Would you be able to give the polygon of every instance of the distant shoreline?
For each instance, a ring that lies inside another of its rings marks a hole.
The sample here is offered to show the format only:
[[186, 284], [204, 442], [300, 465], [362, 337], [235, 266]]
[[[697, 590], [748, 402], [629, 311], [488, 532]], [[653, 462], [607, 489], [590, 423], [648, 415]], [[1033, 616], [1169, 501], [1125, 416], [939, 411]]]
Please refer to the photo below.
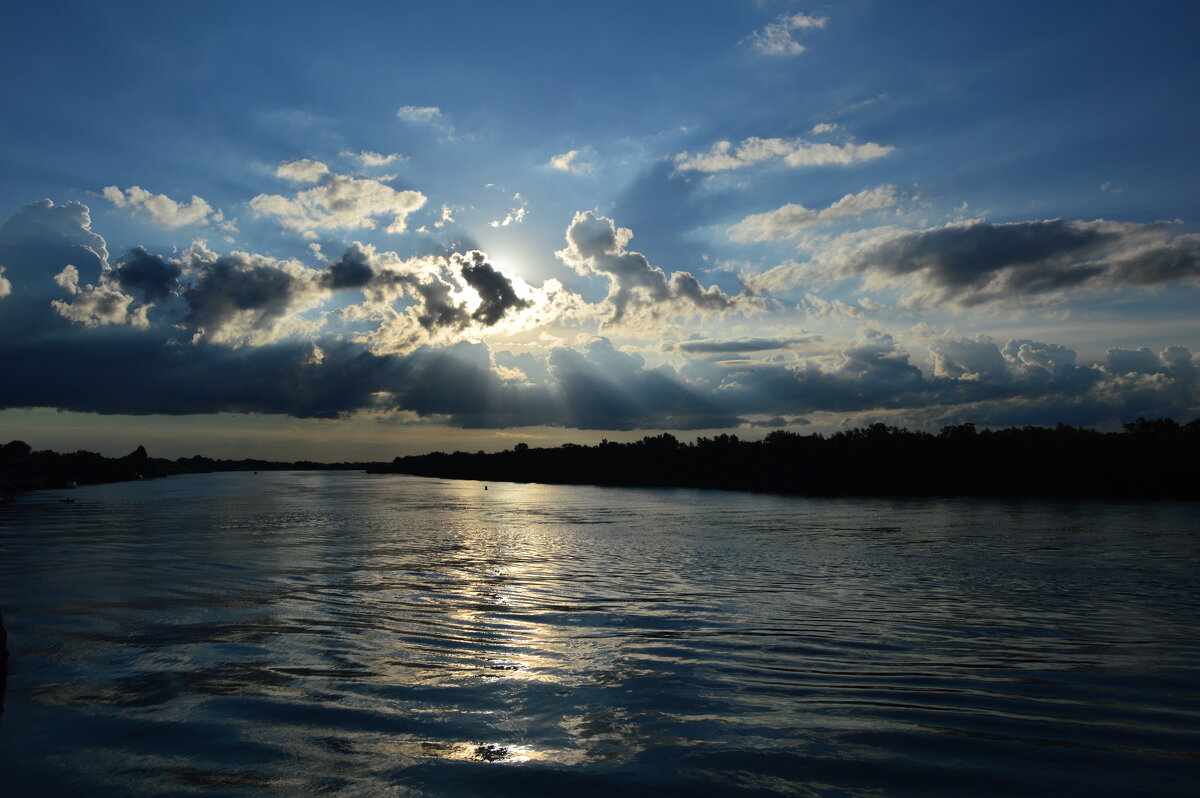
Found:
[[172, 475], [238, 471], [339, 470], [498, 482], [716, 489], [813, 496], [1013, 497], [1200, 500], [1200, 419], [1181, 424], [1170, 419], [1136, 420], [1114, 434], [1063, 425], [978, 431], [972, 423], [945, 427], [937, 435], [878, 424], [823, 436], [778, 430], [755, 442], [725, 434], [686, 443], [667, 433], [628, 443], [603, 442], [592, 447], [568, 443], [555, 448], [532, 448], [523, 443], [499, 453], [435, 452], [380, 462], [321, 463], [312, 461], [222, 460], [197, 456], [172, 460], [150, 457], [142, 446], [122, 458], [108, 458], [93, 452], [34, 451], [20, 440], [0, 446], [0, 500], [10, 500], [27, 491], [155, 478]]
[[1117, 434], [1060, 425], [1054, 428], [1030, 427], [978, 431], [971, 423], [944, 428], [938, 435], [877, 424], [823, 436], [776, 430], [761, 441], [742, 441], [730, 434], [685, 443], [666, 433], [630, 443], [603, 442], [593, 447], [568, 444], [554, 448], [531, 448], [521, 443], [511, 450], [493, 453], [441, 452], [396, 458], [389, 464], [369, 465], [368, 473], [401, 473], [419, 476], [499, 482], [717, 489], [813, 496], [1009, 497], [1200, 500], [1200, 420], [1181, 424], [1169, 419], [1137, 420]]
[[159, 478], [171, 475], [242, 471], [319, 470], [346, 470], [363, 471], [369, 466], [382, 464], [363, 462], [323, 463], [311, 461], [284, 462], [254, 459], [226, 460], [197, 456], [172, 460], [150, 457], [142, 445], [125, 457], [111, 458], [92, 452], [57, 453], [52, 451], [34, 451], [22, 441], [13, 441], [0, 447], [0, 500], [11, 500], [21, 494], [38, 490], [68, 488], [77, 485], [101, 484]]

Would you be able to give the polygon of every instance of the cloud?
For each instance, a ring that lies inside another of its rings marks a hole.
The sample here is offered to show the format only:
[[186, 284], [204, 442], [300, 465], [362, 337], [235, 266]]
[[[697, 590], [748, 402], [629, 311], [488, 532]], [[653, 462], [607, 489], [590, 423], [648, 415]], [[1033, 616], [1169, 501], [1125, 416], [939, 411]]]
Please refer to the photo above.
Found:
[[[807, 269], [811, 277], [820, 274], [837, 279], [858, 275], [871, 284], [901, 284], [905, 291], [904, 303], [911, 307], [945, 307], [961, 309], [987, 304], [1059, 300], [1065, 291], [1157, 286], [1180, 281], [1195, 283], [1200, 276], [1200, 235], [1171, 235], [1171, 223], [1142, 224], [1106, 221], [1072, 221], [1056, 219], [996, 224], [975, 220], [916, 231], [888, 228], [846, 238], [818, 254], [816, 268], [797, 264], [787, 267], [792, 274]], [[772, 279], [781, 280], [788, 274], [780, 272]]]
[[299, 191], [292, 197], [277, 195], [259, 194], [250, 200], [250, 206], [258, 215], [275, 217], [284, 228], [293, 230], [309, 238], [316, 238], [319, 232], [343, 229], [375, 229], [383, 217], [392, 219], [384, 231], [395, 234], [406, 232], [406, 217], [426, 204], [426, 196], [415, 190], [398, 191], [378, 180], [352, 177], [331, 172], [326, 164], [306, 159], [282, 163], [276, 171], [277, 176], [299, 184], [316, 184], [311, 188]]
[[182, 273], [182, 264], [177, 261], [164, 259], [162, 256], [151, 253], [139, 246], [130, 251], [113, 266], [112, 273], [116, 285], [122, 290], [128, 292], [135, 291], [141, 294], [145, 304], [166, 299], [180, 290], [179, 279]]
[[320, 323], [297, 318], [301, 312], [315, 306], [321, 298], [318, 273], [295, 260], [278, 260], [264, 255], [235, 251], [224, 257], [203, 250], [191, 252], [192, 284], [182, 293], [189, 310], [185, 321], [197, 331], [192, 341], [233, 345], [262, 345], [299, 332], [314, 332]]
[[[317, 279], [326, 290], [361, 289], [366, 302], [343, 310], [357, 319], [375, 319], [379, 325], [362, 339], [378, 352], [406, 352], [428, 343], [451, 343], [467, 334], [511, 323], [513, 329], [521, 327], [516, 318], [527, 314], [529, 323], [540, 322], [564, 301], [559, 283], [550, 280], [539, 290], [522, 284], [520, 293], [512, 279], [495, 268], [481, 251], [402, 259], [393, 252], [379, 252], [372, 246], [355, 243]], [[413, 303], [401, 309], [395, 304], [402, 299]]]
[[283, 163], [275, 170], [275, 175], [291, 182], [304, 184], [311, 183], [317, 183], [329, 176], [332, 172], [325, 163], [309, 159], [299, 159]]
[[409, 122], [428, 123], [436, 122], [442, 118], [442, 110], [438, 107], [428, 106], [422, 107], [407, 105], [399, 108], [396, 113], [397, 117]]
[[748, 216], [728, 229], [731, 240], [742, 242], [755, 242], [779, 239], [794, 238], [808, 228], [831, 222], [839, 218], [859, 215], [874, 210], [894, 206], [898, 200], [895, 188], [891, 186], [881, 186], [845, 196], [823, 209], [810, 209], [798, 204], [788, 204], [772, 211]]
[[810, 134], [813, 135], [821, 135], [834, 132], [839, 129], [839, 125], [835, 123], [818, 123], [811, 129]]
[[518, 207], [507, 213], [503, 219], [490, 221], [488, 225], [494, 228], [499, 227], [506, 227], [512, 224], [520, 224], [524, 219], [527, 214], [527, 208], [523, 207]]
[[53, 280], [73, 298], [69, 301], [53, 300], [50, 305], [62, 317], [89, 327], [128, 324], [138, 327], [149, 326], [144, 307], [140, 312], [131, 310], [133, 297], [123, 293], [108, 280], [103, 279], [97, 284], [79, 285], [79, 273], [73, 265], [67, 265]]
[[486, 326], [492, 326], [511, 310], [521, 310], [530, 306], [530, 302], [517, 296], [510, 280], [487, 261], [487, 256], [481, 251], [473, 251], [463, 255], [455, 255], [453, 259], [464, 279], [480, 296], [480, 303], [472, 313], [471, 318]]
[[7, 297], [12, 291], [12, 285], [10, 281], [3, 276], [5, 270], [4, 266], [0, 266], [0, 299]]
[[839, 299], [826, 300], [819, 296], [810, 292], [805, 297], [797, 306], [810, 318], [859, 318], [865, 315], [865, 307], [856, 306], [845, 302]]
[[872, 143], [858, 144], [852, 141], [840, 145], [826, 142], [813, 143], [799, 138], [790, 139], [749, 137], [735, 147], [731, 141], [718, 141], [708, 152], [694, 155], [685, 151], [673, 156], [676, 170], [712, 173], [738, 169], [761, 163], [780, 162], [789, 168], [831, 165], [850, 165], [883, 157], [893, 152], [895, 147]]
[[428, 125], [441, 132], [441, 139], [445, 141], [455, 139], [454, 128], [440, 108], [435, 106], [415, 106], [407, 105], [399, 108], [396, 113], [397, 118], [410, 123]]
[[741, 421], [719, 407], [712, 397], [706, 397], [689, 385], [669, 366], [647, 369], [641, 356], [620, 351], [608, 339], [600, 338], [589, 343], [582, 352], [568, 348], [557, 348], [551, 351], [549, 359], [550, 369], [560, 391], [565, 425], [580, 429], [633, 429], [637, 428], [680, 429], [708, 429], [732, 426]]
[[358, 153], [348, 152], [342, 152], [343, 156], [355, 159], [363, 166], [369, 168], [376, 168], [388, 165], [402, 160], [406, 160], [406, 156], [397, 153], [383, 154], [371, 151], [362, 151]]
[[575, 160], [581, 152], [575, 148], [564, 153], [552, 157], [547, 165], [549, 168], [568, 173], [577, 174], [583, 174], [591, 171], [591, 167], [588, 163], [578, 162]]
[[617, 228], [611, 219], [586, 211], [576, 212], [566, 232], [567, 247], [555, 253], [559, 259], [582, 275], [597, 274], [609, 278], [610, 287], [606, 302], [611, 311], [610, 322], [621, 322], [629, 312], [647, 312], [653, 315], [669, 308], [676, 310], [719, 311], [732, 309], [737, 302], [714, 286], [705, 289], [689, 272], [674, 272], [669, 279], [661, 268], [652, 266], [644, 255], [625, 248], [633, 235], [631, 229]]
[[[1099, 363], [1084, 363], [1070, 347], [1018, 337], [1001, 344], [985, 337], [955, 338], [917, 333], [902, 341], [888, 331], [866, 328], [848, 343], [812, 336], [689, 340], [672, 349], [681, 366], [654, 365], [605, 339], [516, 355], [495, 346], [500, 332], [588, 305], [551, 280], [537, 290], [499, 271], [479, 252], [406, 258], [356, 243], [319, 269], [242, 251], [220, 256], [198, 242], [175, 259], [135, 248], [112, 264], [84, 206], [28, 205], [0, 229], [0, 260], [13, 287], [0, 316], [1, 407], [54, 407], [85, 412], [170, 414], [252, 412], [331, 418], [351, 413], [412, 414], [453, 425], [490, 428], [543, 424], [588, 429], [710, 429], [825, 412], [917, 423], [1115, 423], [1142, 415], [1190, 417], [1200, 402], [1196, 360], [1187, 348], [1112, 348]], [[573, 220], [563, 258], [576, 268], [633, 286], [642, 310], [696, 308], [687, 283], [650, 266], [642, 255], [627, 249], [632, 233], [586, 211]], [[1169, 228], [1132, 230], [1119, 225], [1105, 241], [1137, 275], [1164, 273], [1144, 266], [1149, 253], [1187, 237], [1169, 238]], [[362, 294], [345, 329], [329, 329], [343, 310], [319, 312], [324, 301], [341, 292]], [[468, 340], [487, 332], [489, 344]]]
[[815, 340], [819, 340], [821, 336], [808, 336], [803, 338], [756, 338], [733, 340], [721, 340], [717, 339], [701, 340], [690, 340], [678, 344], [679, 351], [689, 354], [736, 354], [787, 349], [797, 344], [808, 343]]
[[133, 209], [145, 213], [158, 223], [169, 228], [176, 228], [196, 224], [213, 224], [227, 232], [236, 232], [236, 227], [226, 219], [222, 211], [213, 209], [209, 203], [195, 194], [188, 203], [180, 203], [163, 194], [154, 194], [136, 185], [123, 190], [115, 186], [103, 187], [102, 195], [117, 207]]
[[6, 221], [0, 229], [0, 252], [11, 275], [45, 274], [81, 257], [98, 265], [107, 263], [108, 253], [105, 240], [91, 229], [90, 209], [78, 201], [56, 206], [50, 199], [44, 199], [25, 206]]
[[763, 29], [748, 36], [743, 42], [764, 55], [785, 57], [798, 55], [807, 49], [792, 37], [791, 32], [795, 30], [817, 28], [824, 28], [827, 20], [825, 17], [816, 17], [802, 14], [782, 15]]

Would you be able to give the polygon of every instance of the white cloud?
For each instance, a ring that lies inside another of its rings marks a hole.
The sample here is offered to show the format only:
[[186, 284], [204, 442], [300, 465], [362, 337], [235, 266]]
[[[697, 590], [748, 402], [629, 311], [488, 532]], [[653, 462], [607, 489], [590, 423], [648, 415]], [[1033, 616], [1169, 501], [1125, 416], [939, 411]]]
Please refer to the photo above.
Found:
[[527, 214], [527, 210], [524, 206], [511, 210], [502, 220], [493, 220], [488, 225], [494, 228], [499, 227], [505, 227], [513, 224], [517, 224], [521, 223]]
[[742, 41], [764, 55], [788, 57], [798, 55], [807, 49], [795, 40], [791, 34], [792, 31], [801, 29], [824, 28], [828, 18], [799, 14], [781, 16], [761, 30], [750, 35]]
[[5, 270], [4, 266], [0, 266], [0, 299], [4, 298], [11, 294], [12, 288], [11, 282], [5, 278], [3, 276]]
[[384, 166], [406, 159], [406, 157], [398, 153], [383, 154], [371, 151], [363, 151], [358, 153], [348, 152], [343, 152], [342, 156], [352, 158], [358, 161], [363, 167], [374, 168]]
[[430, 106], [422, 107], [407, 105], [399, 108], [396, 113], [397, 117], [406, 121], [412, 122], [427, 123], [436, 122], [442, 118], [442, 112], [440, 108]]
[[833, 221], [838, 218], [859, 215], [866, 212], [892, 206], [898, 201], [894, 186], [881, 186], [845, 196], [823, 209], [810, 209], [798, 204], [787, 204], [773, 211], [747, 216], [729, 229], [729, 236], [734, 241], [753, 242], [795, 237], [808, 228]]
[[434, 227], [439, 228], [455, 221], [453, 217], [453, 209], [447, 205], [443, 205], [441, 209], [441, 214], [440, 219], [434, 222]]
[[835, 123], [821, 123], [814, 125], [810, 132], [813, 135], [820, 135], [834, 132], [839, 129], [839, 125]]
[[74, 266], [69, 264], [53, 278], [56, 283], [74, 297], [68, 302], [53, 300], [51, 305], [59, 315], [88, 327], [128, 323], [135, 327], [146, 328], [149, 324], [147, 315], [150, 305], [144, 305], [130, 312], [133, 298], [103, 279], [98, 285], [79, 285], [79, 274]]
[[502, 227], [506, 227], [513, 224], [518, 224], [522, 222], [527, 214], [527, 208], [528, 202], [519, 191], [513, 194], [512, 199], [520, 203], [518, 207], [512, 209], [503, 218], [489, 222], [489, 226], [495, 228]]
[[103, 196], [119, 208], [128, 208], [146, 213], [157, 222], [167, 227], [174, 228], [195, 224], [222, 223], [229, 224], [220, 210], [215, 211], [207, 201], [194, 194], [188, 203], [178, 202], [163, 194], [154, 194], [136, 185], [123, 191], [117, 186], [105, 186], [102, 191]]
[[583, 174], [592, 170], [589, 164], [576, 160], [580, 153], [576, 148], [552, 157], [547, 165], [549, 168], [568, 173]]
[[686, 152], [677, 153], [674, 158], [677, 171], [721, 172], [745, 167], [764, 162], [779, 161], [789, 167], [832, 165], [849, 165], [886, 156], [894, 151], [895, 147], [871, 143], [859, 144], [851, 141], [843, 144], [816, 143], [797, 138], [793, 139], [749, 137], [735, 147], [730, 141], [718, 141], [707, 153], [693, 154]]
[[295, 183], [318, 183], [322, 178], [330, 173], [330, 169], [325, 163], [309, 159], [299, 159], [281, 164], [276, 170], [275, 175]]
[[259, 215], [276, 217], [284, 228], [294, 230], [309, 238], [316, 238], [319, 231], [342, 229], [375, 229], [379, 222], [378, 217], [391, 217], [392, 221], [385, 229], [389, 234], [406, 232], [406, 217], [426, 204], [426, 196], [415, 190], [398, 191], [377, 180], [352, 177], [331, 172], [324, 163], [303, 159], [282, 164], [276, 171], [277, 176], [299, 183], [311, 183], [315, 185], [290, 197], [278, 195], [259, 194], [250, 201], [251, 208]]

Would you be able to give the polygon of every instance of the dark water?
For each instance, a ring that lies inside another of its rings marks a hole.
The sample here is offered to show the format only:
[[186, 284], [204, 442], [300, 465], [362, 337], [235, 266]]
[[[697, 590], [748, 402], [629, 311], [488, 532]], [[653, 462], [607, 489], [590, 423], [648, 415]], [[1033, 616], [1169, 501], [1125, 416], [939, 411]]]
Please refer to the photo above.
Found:
[[28, 496], [0, 509], [0, 591], [13, 651], [0, 728], [0, 795], [245, 794], [603, 796], [1195, 795], [1200, 788], [1200, 522], [1192, 505], [919, 500], [814, 500], [697, 491], [482, 484], [343, 473], [268, 473], [200, 476], [89, 488]]

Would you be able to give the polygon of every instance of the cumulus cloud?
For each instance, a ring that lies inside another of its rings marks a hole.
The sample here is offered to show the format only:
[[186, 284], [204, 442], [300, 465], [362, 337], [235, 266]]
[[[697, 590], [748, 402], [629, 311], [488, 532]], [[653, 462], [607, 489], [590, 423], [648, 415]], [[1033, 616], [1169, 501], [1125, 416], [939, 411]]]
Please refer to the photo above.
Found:
[[585, 211], [576, 213], [566, 232], [567, 247], [555, 253], [559, 259], [582, 275], [597, 274], [605, 277], [611, 282], [606, 302], [611, 310], [610, 322], [621, 322], [631, 312], [644, 311], [654, 315], [672, 306], [676, 310], [721, 311], [733, 308], [737, 302], [715, 286], [704, 288], [689, 272], [677, 271], [668, 278], [662, 269], [651, 265], [643, 254], [626, 248], [633, 235], [630, 229], [616, 227], [612, 219]]
[[123, 190], [116, 186], [103, 187], [102, 195], [118, 208], [127, 208], [142, 212], [161, 225], [171, 228], [176, 228], [196, 224], [212, 224], [227, 232], [236, 232], [236, 227], [233, 222], [226, 219], [222, 211], [214, 208], [205, 200], [194, 194], [186, 204], [176, 201], [164, 194], [154, 194], [136, 185]]
[[144, 303], [152, 303], [166, 299], [180, 290], [179, 279], [182, 273], [182, 264], [178, 261], [166, 259], [139, 246], [130, 251], [113, 265], [112, 276], [117, 286], [123, 291], [140, 293]]
[[65, 318], [89, 327], [126, 324], [144, 328], [149, 325], [145, 309], [131, 311], [133, 297], [123, 293], [108, 280], [102, 280], [97, 284], [79, 285], [79, 273], [73, 265], [67, 265], [53, 280], [72, 297], [69, 301], [53, 300], [50, 304], [58, 314]]
[[676, 170], [714, 173], [738, 169], [761, 163], [780, 163], [791, 168], [830, 165], [850, 165], [883, 157], [893, 152], [895, 147], [871, 143], [859, 144], [852, 141], [839, 144], [824, 142], [811, 142], [804, 139], [767, 138], [749, 137], [736, 146], [728, 140], [716, 142], [707, 153], [692, 154], [685, 151], [673, 156]]
[[[1057, 219], [996, 224], [975, 220], [915, 231], [890, 228], [842, 239], [817, 256], [817, 269], [799, 264], [787, 266], [787, 272], [824, 270], [827, 276], [838, 278], [861, 276], [870, 284], [898, 284], [905, 287], [905, 304], [911, 307], [946, 307], [962, 309], [992, 303], [1055, 300], [1068, 290], [1091, 290], [1154, 286], [1183, 281], [1194, 283], [1200, 278], [1200, 235], [1173, 235], [1171, 223], [1144, 224], [1104, 221], [1072, 221]], [[780, 272], [774, 277], [783, 280], [788, 274]]]
[[72, 201], [59, 206], [47, 198], [25, 206], [6, 221], [0, 231], [0, 251], [10, 275], [27, 274], [61, 268], [65, 263], [82, 257], [98, 265], [107, 263], [109, 255], [105, 240], [91, 229], [90, 209], [81, 203]]
[[873, 210], [894, 206], [899, 201], [894, 186], [881, 186], [845, 196], [823, 209], [810, 209], [798, 204], [788, 204], [769, 212], [750, 215], [728, 229], [731, 240], [742, 242], [754, 242], [778, 239], [794, 238], [807, 229], [845, 217], [857, 216]]
[[194, 341], [235, 345], [247, 344], [262, 345], [301, 331], [312, 332], [319, 326], [318, 322], [301, 320], [299, 314], [320, 302], [319, 273], [294, 260], [278, 260], [267, 256], [236, 251], [222, 257], [206, 251], [191, 252], [192, 284], [182, 293], [190, 310], [185, 321], [196, 330]]
[[759, 31], [758, 30], [742, 41], [763, 55], [773, 56], [796, 56], [807, 49], [793, 38], [792, 31], [804, 29], [824, 28], [827, 21], [826, 17], [816, 17], [804, 14], [794, 14], [790, 15], [782, 15]]
[[425, 204], [426, 198], [422, 193], [412, 190], [397, 191], [379, 180], [352, 177], [333, 173], [325, 163], [306, 159], [282, 163], [275, 172], [277, 176], [297, 184], [312, 184], [311, 188], [301, 190], [292, 196], [260, 194], [251, 199], [250, 206], [258, 215], [275, 217], [284, 228], [293, 230], [309, 238], [316, 238], [319, 232], [343, 229], [375, 229], [382, 219], [391, 218], [385, 232], [397, 234], [406, 232], [406, 218]]

